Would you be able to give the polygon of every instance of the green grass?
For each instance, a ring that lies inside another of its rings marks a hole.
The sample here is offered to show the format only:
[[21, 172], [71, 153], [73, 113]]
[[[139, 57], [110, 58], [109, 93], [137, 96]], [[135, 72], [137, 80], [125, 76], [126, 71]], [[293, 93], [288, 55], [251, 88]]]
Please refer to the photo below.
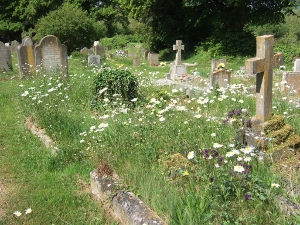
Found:
[[[275, 201], [278, 193], [283, 193], [283, 185], [279, 176], [272, 172], [270, 163], [260, 164], [255, 153], [251, 157], [251, 161], [242, 163], [244, 168], [249, 168], [249, 174], [236, 172], [232, 169], [239, 164], [238, 157], [245, 159], [248, 155], [240, 150], [238, 154], [227, 158], [226, 154], [234, 149], [241, 150], [243, 146], [236, 145], [235, 136], [238, 123], [234, 122], [230, 125], [222, 123], [231, 110], [243, 109], [243, 114], [247, 119], [255, 115], [255, 102], [254, 93], [245, 89], [243, 83], [247, 86], [256, 83], [254, 78], [232, 78], [233, 85], [229, 88], [198, 93], [194, 98], [186, 98], [185, 93], [177, 88], [171, 87], [156, 87], [151, 84], [151, 79], [162, 79], [170, 67], [150, 67], [144, 59], [140, 68], [132, 68], [132, 59], [121, 59], [117, 58], [102, 60], [102, 64], [114, 68], [126, 68], [139, 78], [139, 95], [136, 109], [130, 109], [116, 101], [113, 108], [108, 104], [100, 110], [91, 109], [91, 102], [93, 98], [94, 79], [97, 75], [97, 68], [86, 67], [85, 58], [78, 54], [69, 59], [69, 80], [60, 80], [56, 74], [49, 73], [34, 79], [23, 80], [11, 79], [17, 71], [0, 75], [3, 80], [0, 84], [1, 96], [1, 123], [6, 129], [1, 129], [1, 165], [5, 172], [1, 177], [4, 182], [6, 177], [14, 181], [8, 186], [12, 186], [5, 218], [1, 224], [113, 224], [104, 214], [99, 203], [93, 201], [90, 193], [86, 193], [85, 188], [89, 183], [89, 173], [105, 160], [117, 172], [124, 185], [136, 194], [170, 224], [290, 224], [298, 218], [287, 216], [280, 211]], [[57, 155], [53, 155], [24, 127], [23, 120], [29, 116], [33, 116], [38, 124], [45, 129], [60, 150]], [[290, 105], [274, 85], [273, 112], [278, 115], [285, 115], [288, 123], [295, 127], [299, 135], [300, 118], [294, 116], [299, 110]], [[210, 62], [202, 56], [195, 56], [185, 61], [192, 63], [197, 61], [201, 76], [207, 79], [210, 68]], [[173, 156], [179, 152], [185, 160], [178, 164], [167, 164]], [[229, 67], [236, 68], [242, 66], [243, 59], [232, 59]], [[17, 210], [23, 211], [23, 215], [15, 219], [12, 213]], [[24, 209], [32, 208], [32, 213], [24, 216]], [[194, 152], [194, 158], [187, 160], [187, 153]], [[280, 184], [280, 188], [271, 187], [272, 182]], [[252, 196], [250, 201], [245, 200], [245, 194]], [[280, 82], [279, 76], [274, 78], [274, 84]], [[245, 116], [245, 111], [249, 112], [249, 116]], [[219, 149], [216, 143], [221, 144]], [[241, 117], [237, 116], [238, 122]]]

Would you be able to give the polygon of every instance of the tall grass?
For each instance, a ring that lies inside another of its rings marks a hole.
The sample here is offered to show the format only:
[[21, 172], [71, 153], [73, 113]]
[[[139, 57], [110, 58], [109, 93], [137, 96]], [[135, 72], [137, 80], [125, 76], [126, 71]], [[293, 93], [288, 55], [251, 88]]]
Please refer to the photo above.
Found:
[[[82, 209], [82, 214], [87, 213], [86, 208], [94, 207], [91, 202], [83, 209], [79, 206], [86, 200], [71, 200], [76, 188], [66, 191], [68, 184], [76, 185], [76, 173], [88, 180], [89, 169], [95, 168], [105, 160], [119, 175], [124, 185], [135, 193], [170, 224], [290, 224], [296, 218], [287, 216], [280, 211], [276, 202], [277, 195], [283, 192], [283, 184], [278, 176], [271, 171], [268, 163], [260, 163], [256, 149], [246, 148], [235, 142], [236, 129], [242, 124], [240, 119], [247, 119], [255, 115], [255, 94], [239, 80], [233, 80], [234, 85], [224, 88], [202, 92], [191, 98], [187, 98], [183, 89], [171, 87], [156, 87], [151, 84], [151, 79], [163, 78], [169, 67], [149, 67], [145, 64], [138, 68], [131, 68], [131, 60], [125, 59], [106, 60], [105, 64], [111, 67], [128, 69], [138, 77], [140, 86], [140, 94], [134, 109], [128, 108], [120, 101], [104, 102], [105, 107], [101, 110], [95, 110], [90, 107], [93, 94], [93, 82], [98, 72], [98, 68], [87, 67], [80, 55], [69, 59], [70, 76], [68, 80], [61, 80], [54, 74], [46, 74], [33, 80], [20, 81], [18, 86], [14, 83], [24, 117], [33, 115], [39, 125], [45, 128], [60, 150], [57, 155], [44, 154], [27, 156], [28, 161], [33, 158], [32, 162], [42, 162], [37, 165], [33, 163], [24, 163], [32, 166], [31, 171], [46, 170], [43, 178], [30, 179], [30, 182], [41, 182], [47, 197], [42, 197], [43, 193], [32, 193], [30, 198], [33, 204], [41, 205], [45, 201], [45, 210], [55, 211], [53, 215], [56, 221], [64, 220], [71, 214], [72, 208]], [[296, 126], [300, 123], [299, 119], [288, 116], [296, 113], [296, 109], [289, 105], [274, 88], [276, 99], [274, 99], [274, 113], [287, 116], [287, 120]], [[60, 200], [60, 197], [53, 197], [54, 193], [71, 197], [66, 200]], [[68, 181], [60, 184], [52, 176], [59, 174], [60, 179]], [[84, 220], [84, 215], [69, 222]], [[247, 86], [253, 84], [254, 80], [248, 79]], [[44, 221], [51, 221], [50, 214]], [[71, 210], [64, 215], [63, 210]], [[47, 185], [55, 187], [48, 190]], [[177, 163], [175, 156], [180, 159]]]

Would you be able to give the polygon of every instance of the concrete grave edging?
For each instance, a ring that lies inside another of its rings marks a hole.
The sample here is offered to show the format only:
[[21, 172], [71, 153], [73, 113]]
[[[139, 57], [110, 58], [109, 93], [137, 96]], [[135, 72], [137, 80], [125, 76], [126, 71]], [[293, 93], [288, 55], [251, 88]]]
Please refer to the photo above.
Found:
[[107, 176], [98, 177], [97, 170], [93, 170], [90, 174], [92, 194], [96, 195], [99, 200], [108, 203], [110, 209], [113, 216], [123, 224], [128, 225], [168, 225], [153, 211], [137, 197], [132, 193], [128, 191], [120, 190], [120, 183], [117, 179]]

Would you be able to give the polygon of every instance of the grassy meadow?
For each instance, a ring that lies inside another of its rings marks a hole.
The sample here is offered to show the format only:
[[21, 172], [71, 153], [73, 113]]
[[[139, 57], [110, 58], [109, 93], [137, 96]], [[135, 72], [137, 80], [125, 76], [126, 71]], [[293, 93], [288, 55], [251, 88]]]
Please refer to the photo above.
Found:
[[[136, 107], [128, 107], [117, 95], [113, 102], [104, 97], [101, 107], [96, 108], [90, 107], [95, 93], [94, 81], [99, 73], [99, 68], [87, 66], [87, 57], [77, 52], [69, 56], [69, 79], [63, 79], [54, 73], [43, 73], [36, 77], [24, 80], [19, 79], [17, 67], [0, 75], [1, 134], [1, 167], [0, 184], [6, 187], [5, 195], [0, 202], [6, 208], [2, 214], [0, 224], [117, 224], [105, 212], [100, 203], [93, 199], [89, 186], [89, 173], [105, 162], [118, 174], [124, 188], [133, 192], [155, 211], [169, 224], [177, 225], [214, 224], [300, 224], [300, 217], [286, 214], [281, 211], [277, 200], [279, 195], [287, 197], [284, 178], [288, 178], [295, 183], [299, 182], [297, 171], [299, 162], [297, 157], [277, 163], [268, 161], [261, 162], [256, 148], [249, 146], [243, 146], [235, 140], [236, 130], [241, 127], [241, 121], [246, 121], [255, 115], [255, 78], [234, 76], [229, 87], [202, 91], [194, 90], [194, 95], [188, 99], [183, 89], [173, 86], [155, 86], [152, 81], [163, 78], [169, 70], [168, 64], [151, 68], [146, 60], [141, 60], [141, 67], [132, 67], [132, 58], [107, 57], [101, 61], [101, 68], [128, 70], [139, 79], [139, 97], [131, 100]], [[285, 121], [294, 127], [296, 133], [300, 135], [299, 109], [294, 106], [293, 101], [300, 96], [287, 96], [280, 93], [281, 71], [274, 69], [273, 93], [273, 114], [285, 116]], [[29, 117], [51, 137], [59, 151], [55, 156], [24, 126], [24, 120]], [[204, 55], [196, 55], [183, 61], [191, 63], [198, 62], [197, 70], [201, 73], [197, 84], [204, 88], [209, 82], [210, 58]], [[244, 63], [245, 58], [228, 58], [227, 68], [236, 72]], [[129, 52], [141, 52], [133, 45], [129, 45]], [[286, 70], [292, 70], [292, 65], [286, 65]], [[191, 73], [196, 67], [190, 67], [187, 72]], [[298, 202], [297, 196], [290, 200]], [[16, 65], [16, 55], [12, 56]]]

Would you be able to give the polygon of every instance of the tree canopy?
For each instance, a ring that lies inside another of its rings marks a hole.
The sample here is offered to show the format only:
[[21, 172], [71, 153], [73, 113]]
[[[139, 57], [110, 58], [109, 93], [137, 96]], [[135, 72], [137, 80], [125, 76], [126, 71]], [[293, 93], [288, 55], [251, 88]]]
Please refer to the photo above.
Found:
[[[253, 34], [248, 28], [254, 25], [260, 25], [284, 22], [285, 15], [289, 13], [293, 13], [293, 10], [299, 6], [299, 0], [209, 0], [93, 0], [0, 0], [1, 5], [0, 10], [0, 37], [2, 41], [10, 41], [14, 39], [20, 40], [22, 33], [24, 34], [31, 30], [37, 30], [41, 23], [55, 18], [48, 15], [52, 12], [60, 9], [64, 3], [69, 3], [73, 8], [75, 7], [85, 12], [85, 16], [97, 23], [103, 24], [107, 29], [99, 31], [105, 33], [96, 35], [94, 39], [104, 36], [107, 37], [112, 37], [119, 34], [125, 35], [132, 34], [143, 38], [149, 45], [152, 51], [158, 51], [168, 47], [173, 44], [176, 39], [183, 39], [186, 47], [191, 49], [195, 46], [205, 41], [207, 47], [218, 46], [218, 49], [229, 54], [235, 54], [239, 53], [248, 54], [254, 49], [255, 41]], [[75, 26], [64, 20], [63, 15], [58, 15], [63, 17], [60, 19], [70, 26]], [[78, 30], [78, 34], [83, 36], [88, 34]], [[59, 28], [65, 24], [55, 24]], [[143, 25], [138, 27], [134, 21]], [[75, 23], [74, 19], [70, 19]], [[50, 20], [49, 23], [54, 24]]]

